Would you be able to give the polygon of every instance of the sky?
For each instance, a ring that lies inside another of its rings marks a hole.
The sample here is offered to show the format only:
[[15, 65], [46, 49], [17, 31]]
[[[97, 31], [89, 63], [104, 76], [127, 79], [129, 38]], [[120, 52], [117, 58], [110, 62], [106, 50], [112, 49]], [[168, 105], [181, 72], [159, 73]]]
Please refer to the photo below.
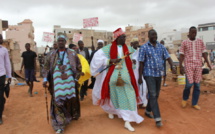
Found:
[[53, 32], [53, 25], [60, 25], [65, 28], [83, 28], [83, 19], [88, 18], [95, 17], [99, 17], [99, 26], [92, 29], [113, 31], [119, 27], [124, 28], [129, 25], [142, 26], [146, 23], [153, 24], [159, 35], [164, 32], [168, 32], [174, 29], [180, 30], [182, 28], [188, 28], [191, 26], [197, 26], [200, 24], [215, 22], [215, 0], [78, 0], [74, 1], [68, 0], [29, 0], [1, 0], [0, 19], [4, 20], [8, 20], [9, 25], [17, 25], [17, 23], [21, 22], [25, 19], [32, 19], [35, 32], [35, 40], [39, 46], [47, 44], [44, 42], [42, 42], [42, 38], [43, 32]]

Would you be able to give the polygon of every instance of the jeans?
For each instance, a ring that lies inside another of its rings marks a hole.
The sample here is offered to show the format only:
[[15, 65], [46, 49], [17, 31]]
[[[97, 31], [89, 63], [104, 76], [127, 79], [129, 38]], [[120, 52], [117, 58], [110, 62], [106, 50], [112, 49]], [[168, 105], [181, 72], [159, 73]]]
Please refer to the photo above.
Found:
[[189, 99], [190, 91], [191, 88], [194, 84], [194, 87], [192, 97], [192, 105], [197, 105], [198, 103], [198, 101], [200, 93], [200, 83], [195, 83], [195, 82], [190, 84], [188, 80], [188, 78], [186, 78], [186, 83], [183, 93], [183, 100], [185, 100], [185, 101]]
[[5, 76], [0, 76], [0, 118], [2, 118], [2, 116], [4, 108], [5, 101], [6, 101], [4, 97], [4, 92], [5, 80], [6, 76], [4, 75]]
[[161, 85], [161, 81], [162, 77], [157, 77], [145, 76], [144, 78], [146, 82], [148, 89], [149, 96], [148, 103], [146, 109], [146, 113], [148, 113], [152, 112], [154, 116], [155, 121], [161, 121], [161, 117], [158, 103], [158, 99]]

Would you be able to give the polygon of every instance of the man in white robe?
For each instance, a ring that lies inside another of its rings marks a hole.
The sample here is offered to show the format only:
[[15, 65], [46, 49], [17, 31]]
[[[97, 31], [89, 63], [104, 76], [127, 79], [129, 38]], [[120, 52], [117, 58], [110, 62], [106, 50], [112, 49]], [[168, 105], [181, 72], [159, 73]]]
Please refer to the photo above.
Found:
[[136, 100], [140, 99], [138, 90], [134, 73], [132, 68], [134, 64], [129, 56], [128, 56], [120, 61], [119, 59], [131, 52], [135, 50], [125, 44], [125, 35], [121, 28], [118, 28], [114, 33], [115, 41], [99, 50], [95, 54], [91, 62], [90, 69], [91, 67], [91, 74], [94, 76], [110, 64], [114, 64], [108, 69], [104, 71], [96, 77], [96, 81], [94, 86], [92, 95], [93, 99], [93, 105], [99, 105], [103, 108], [105, 112], [107, 112], [110, 119], [113, 119], [115, 114], [126, 122], [125, 123], [124, 127], [131, 131], [135, 131], [135, 129], [131, 126], [130, 122], [142, 123], [143, 119], [137, 112], [137, 102]]
[[[145, 81], [144, 78], [142, 78], [143, 82], [144, 83], [140, 84], [138, 83], [139, 75], [139, 62], [136, 62], [136, 66], [134, 70], [135, 77], [138, 85], [140, 98], [141, 98], [142, 102], [139, 106], [139, 108], [146, 107], [148, 102], [147, 96], [148, 92], [147, 86]], [[139, 61], [138, 59], [139, 55], [139, 42], [138, 38], [134, 38], [131, 40], [132, 48], [134, 48], [136, 50], [132, 55], [132, 57], [134, 60]]]

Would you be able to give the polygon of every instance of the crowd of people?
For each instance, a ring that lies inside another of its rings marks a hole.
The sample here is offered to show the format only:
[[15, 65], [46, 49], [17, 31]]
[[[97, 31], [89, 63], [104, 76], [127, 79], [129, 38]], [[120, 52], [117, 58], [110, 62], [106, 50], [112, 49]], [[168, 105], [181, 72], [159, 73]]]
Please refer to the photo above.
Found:
[[[97, 47], [95, 50], [92, 36], [92, 52], [90, 55], [88, 48], [84, 46], [84, 42], [80, 40], [77, 45], [73, 44], [69, 44], [69, 48], [66, 48], [67, 38], [65, 35], [59, 35], [53, 45], [53, 49], [49, 52], [45, 54], [44, 64], [42, 72], [43, 76], [43, 86], [50, 92], [51, 96], [50, 116], [53, 129], [58, 133], [63, 133], [66, 126], [73, 120], [77, 120], [80, 116], [80, 101], [84, 101], [84, 97], [87, 96], [87, 89], [92, 87], [92, 100], [94, 105], [99, 105], [107, 114], [108, 118], [112, 119], [116, 116], [123, 119], [124, 123], [124, 127], [130, 131], [135, 131], [130, 122], [140, 123], [145, 119], [138, 114], [138, 105], [145, 108], [145, 113], [146, 117], [154, 119], [157, 127], [163, 126], [158, 101], [161, 85], [167, 86], [165, 82], [166, 76], [166, 61], [168, 62], [172, 73], [176, 73], [176, 70], [173, 66], [173, 62], [168, 51], [164, 45], [164, 41], [158, 42], [157, 32], [153, 29], [148, 32], [148, 42], [140, 45], [138, 38], [133, 38], [130, 45], [126, 45], [126, 36], [122, 29], [119, 28], [113, 32], [114, 39], [111, 44], [104, 46], [104, 40], [97, 39]], [[197, 31], [196, 27], [190, 27], [189, 32], [188, 39], [183, 41], [179, 50], [180, 58], [180, 70], [181, 74], [186, 74], [186, 83], [182, 97], [182, 107], [186, 108], [191, 88], [194, 85], [192, 97], [192, 104], [193, 108], [200, 110], [198, 103], [200, 92], [200, 83], [202, 72], [202, 55], [210, 70], [211, 66], [208, 60], [206, 48], [202, 40], [196, 38]], [[11, 66], [7, 50], [0, 45], [0, 120], [0, 124], [3, 124], [2, 115], [5, 101], [4, 94], [4, 86], [7, 75], [9, 83], [11, 80]], [[31, 51], [29, 42], [25, 44], [26, 50], [22, 55], [23, 60], [20, 72], [24, 66], [26, 83], [29, 87], [28, 92], [30, 97], [32, 97], [33, 83], [36, 79], [35, 75], [36, 71], [36, 53]], [[3, 43], [2, 35], [0, 35], [0, 44]], [[164, 81], [162, 85], [162, 76]]]

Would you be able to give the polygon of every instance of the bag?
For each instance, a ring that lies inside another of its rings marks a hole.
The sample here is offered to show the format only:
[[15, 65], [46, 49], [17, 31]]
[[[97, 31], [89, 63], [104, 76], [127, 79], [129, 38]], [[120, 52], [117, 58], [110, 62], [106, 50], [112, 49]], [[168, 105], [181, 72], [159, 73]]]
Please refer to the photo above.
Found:
[[4, 88], [5, 94], [7, 98], [9, 97], [10, 89], [10, 83], [8, 82], [5, 86]]
[[203, 76], [205, 74], [209, 74], [209, 71], [211, 71], [207, 68], [203, 68], [202, 72]]

